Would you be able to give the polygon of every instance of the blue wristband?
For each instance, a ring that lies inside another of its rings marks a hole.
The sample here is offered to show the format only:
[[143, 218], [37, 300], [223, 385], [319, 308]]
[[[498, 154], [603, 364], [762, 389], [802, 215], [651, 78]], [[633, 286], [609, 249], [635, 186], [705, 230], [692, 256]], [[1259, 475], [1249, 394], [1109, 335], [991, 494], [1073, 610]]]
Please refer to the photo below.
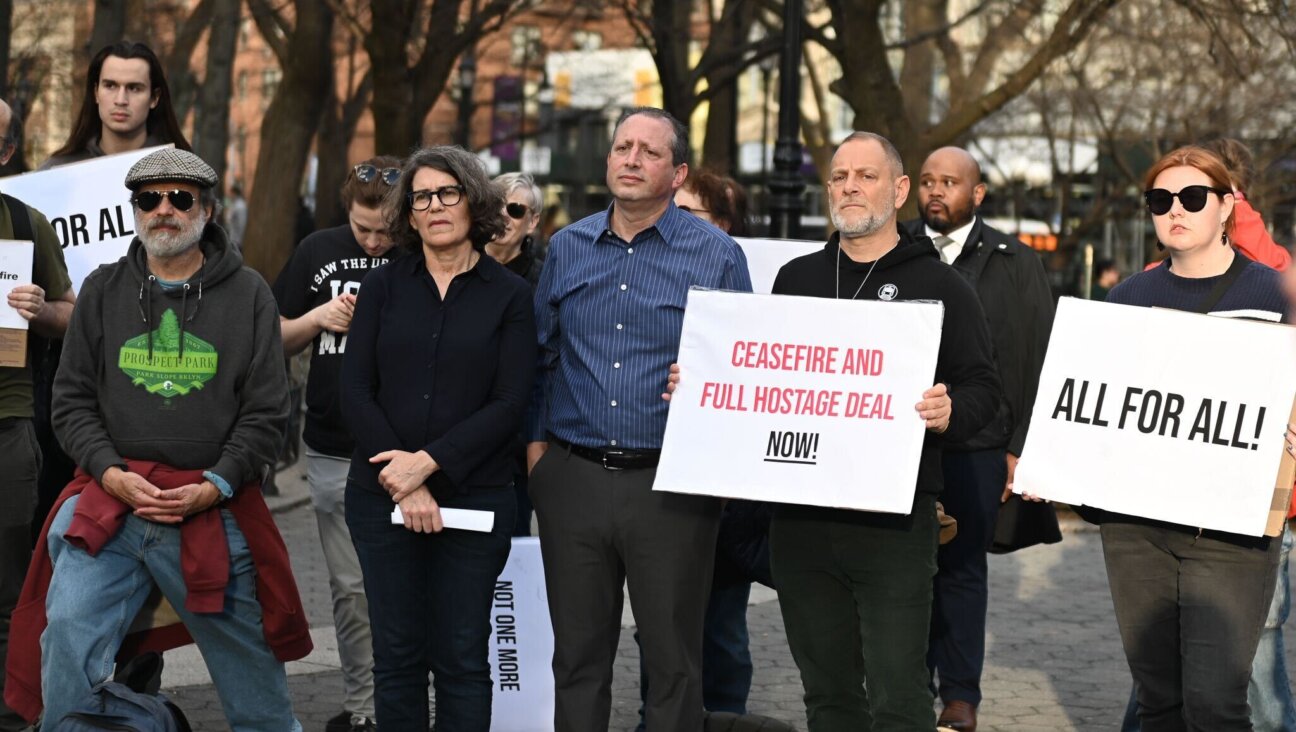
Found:
[[204, 471], [202, 475], [206, 479], [213, 483], [221, 494], [223, 500], [227, 500], [233, 496], [234, 491], [230, 484], [223, 478], [211, 471]]

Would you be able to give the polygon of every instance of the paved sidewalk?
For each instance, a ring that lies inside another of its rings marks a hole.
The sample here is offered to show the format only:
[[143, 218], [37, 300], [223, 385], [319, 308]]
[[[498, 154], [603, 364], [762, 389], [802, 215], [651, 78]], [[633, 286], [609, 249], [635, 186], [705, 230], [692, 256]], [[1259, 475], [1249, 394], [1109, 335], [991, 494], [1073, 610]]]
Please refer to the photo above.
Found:
[[[1066, 730], [1115, 730], [1128, 697], [1130, 684], [1114, 621], [1098, 537], [1083, 524], [1066, 522], [1063, 543], [991, 558], [991, 614], [980, 730], [1023, 732]], [[322, 730], [325, 720], [337, 713], [342, 690], [332, 632], [327, 577], [301, 469], [291, 468], [278, 476], [282, 496], [269, 499], [290, 551], [309, 617], [313, 619], [317, 650], [303, 662], [290, 664], [290, 685], [297, 714], [307, 732]], [[755, 670], [749, 711], [788, 721], [805, 730], [799, 675], [787, 647], [777, 600], [773, 592], [757, 587], [748, 613]], [[167, 653], [166, 691], [174, 697], [199, 731], [227, 729], [218, 701], [196, 652], [190, 650]], [[615, 669], [611, 730], [631, 730], [638, 721], [638, 652], [632, 638], [632, 619], [628, 612]], [[1296, 661], [1289, 642], [1289, 664]]]

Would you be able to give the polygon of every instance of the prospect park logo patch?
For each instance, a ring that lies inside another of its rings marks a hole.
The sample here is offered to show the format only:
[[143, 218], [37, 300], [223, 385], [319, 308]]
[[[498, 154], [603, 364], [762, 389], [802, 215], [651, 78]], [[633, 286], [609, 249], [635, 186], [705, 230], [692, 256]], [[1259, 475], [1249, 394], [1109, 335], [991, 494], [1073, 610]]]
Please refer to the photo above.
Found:
[[163, 314], [158, 328], [152, 332], [152, 357], [149, 352], [149, 333], [142, 334], [126, 341], [120, 349], [118, 367], [132, 379], [132, 385], [141, 386], [148, 392], [167, 398], [185, 395], [195, 389], [199, 389], [216, 374], [218, 354], [211, 344], [188, 332], [184, 333], [183, 357], [180, 356], [179, 341], [180, 337], [179, 322], [173, 310], [169, 308]]

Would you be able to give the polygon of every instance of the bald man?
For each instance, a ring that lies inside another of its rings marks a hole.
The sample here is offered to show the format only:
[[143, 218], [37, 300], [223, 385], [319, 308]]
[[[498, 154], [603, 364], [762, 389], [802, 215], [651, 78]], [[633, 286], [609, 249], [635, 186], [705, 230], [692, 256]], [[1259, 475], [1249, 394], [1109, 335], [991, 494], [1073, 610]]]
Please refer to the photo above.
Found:
[[[34, 407], [31, 369], [26, 366], [19, 368], [0, 368], [0, 699], [3, 695], [5, 662], [10, 621], [31, 558], [32, 538], [30, 526], [37, 504], [37, 475], [42, 461], [33, 424]], [[68, 324], [74, 299], [61, 248], [53, 228], [42, 214], [8, 195], [0, 199], [0, 239], [34, 241], [32, 281], [0, 286], [0, 293], [6, 300], [0, 307], [13, 308], [29, 325], [31, 332], [48, 337], [61, 338]], [[15, 137], [10, 107], [0, 99], [0, 165], [6, 164], [15, 150]], [[27, 729], [27, 723], [0, 701], [0, 731]]]
[[981, 698], [980, 680], [984, 661], [985, 622], [988, 602], [986, 553], [993, 536], [999, 503], [1004, 500], [1023, 446], [1054, 314], [1054, 302], [1040, 258], [1031, 248], [985, 224], [976, 213], [987, 191], [976, 160], [962, 148], [947, 147], [934, 151], [923, 164], [917, 185], [921, 220], [907, 223], [911, 233], [931, 237], [943, 261], [955, 268], [976, 290], [988, 321], [1005, 398], [995, 419], [970, 439], [946, 445], [943, 458], [944, 488], [941, 498], [945, 511], [958, 520], [958, 536], [939, 550], [927, 664], [938, 679], [938, 693], [944, 705], [937, 729], [973, 732], [976, 728], [976, 710]]

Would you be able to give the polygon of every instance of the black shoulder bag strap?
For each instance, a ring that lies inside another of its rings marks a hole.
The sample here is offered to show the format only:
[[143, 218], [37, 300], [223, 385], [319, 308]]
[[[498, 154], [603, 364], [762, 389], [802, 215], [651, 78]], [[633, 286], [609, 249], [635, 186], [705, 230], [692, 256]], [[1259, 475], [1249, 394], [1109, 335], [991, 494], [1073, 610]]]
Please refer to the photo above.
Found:
[[34, 231], [30, 215], [27, 206], [22, 201], [7, 194], [0, 194], [9, 210], [13, 229], [13, 239], [21, 241], [34, 241]]
[[1198, 305], [1196, 312], [1206, 314], [1210, 313], [1241, 274], [1251, 260], [1235, 250], [1234, 255], [1234, 260], [1224, 274], [1219, 279], [1203, 301]]

